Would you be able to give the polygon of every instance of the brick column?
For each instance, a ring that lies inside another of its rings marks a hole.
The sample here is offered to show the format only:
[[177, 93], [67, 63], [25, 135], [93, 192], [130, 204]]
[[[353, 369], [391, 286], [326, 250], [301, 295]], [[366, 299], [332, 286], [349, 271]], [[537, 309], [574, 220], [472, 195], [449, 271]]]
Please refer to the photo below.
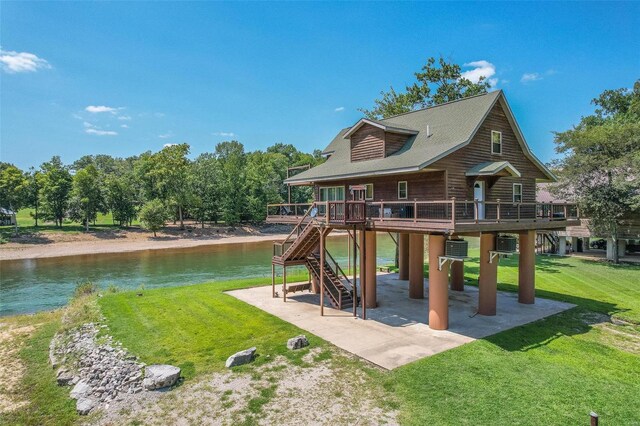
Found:
[[441, 235], [429, 234], [429, 327], [435, 330], [444, 330], [448, 328], [448, 262], [443, 265], [442, 270], [438, 270], [438, 256], [445, 256], [445, 236]]
[[409, 280], [409, 234], [404, 233], [400, 233], [398, 239], [399, 257], [398, 261], [399, 271], [399, 280]]
[[497, 291], [497, 274], [498, 258], [494, 258], [489, 264], [490, 255], [489, 251], [494, 251], [496, 247], [496, 235], [492, 233], [481, 233], [480, 238], [480, 261], [479, 284], [479, 293], [478, 314], [490, 316], [496, 315]]
[[519, 233], [519, 250], [520, 248], [519, 262], [518, 302], [525, 304], [533, 304], [535, 300], [535, 241], [536, 233], [534, 229], [529, 231], [523, 231]]
[[409, 234], [409, 297], [413, 299], [420, 299], [424, 298], [424, 235], [420, 234]]
[[366, 231], [366, 258], [365, 262], [366, 272], [365, 276], [366, 286], [366, 304], [367, 308], [373, 308], [377, 307], [376, 276], [377, 276], [376, 265], [376, 253], [377, 255], [376, 246], [376, 231]]

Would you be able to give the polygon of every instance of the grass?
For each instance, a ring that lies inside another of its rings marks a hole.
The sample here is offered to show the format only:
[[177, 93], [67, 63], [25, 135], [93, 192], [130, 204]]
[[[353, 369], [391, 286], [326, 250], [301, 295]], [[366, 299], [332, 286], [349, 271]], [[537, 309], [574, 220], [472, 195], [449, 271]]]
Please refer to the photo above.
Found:
[[[537, 296], [574, 303], [577, 307], [558, 315], [506, 331], [407, 365], [391, 372], [374, 371], [358, 360], [350, 361], [349, 368], [364, 371], [372, 378], [366, 385], [382, 389], [394, 403], [388, 408], [399, 409], [402, 424], [521, 424], [525, 425], [586, 424], [590, 410], [597, 412], [604, 424], [640, 425], [640, 412], [637, 408], [640, 386], [640, 266], [614, 265], [577, 259], [538, 256], [536, 278]], [[187, 381], [207, 372], [223, 370], [227, 355], [255, 345], [260, 356], [255, 363], [237, 369], [250, 372], [281, 354], [293, 363], [303, 365], [302, 357], [307, 351], [288, 352], [285, 345], [287, 339], [304, 331], [226, 294], [225, 290], [264, 284], [264, 278], [143, 291], [143, 297], [131, 292], [108, 294], [98, 300], [98, 305], [116, 339], [148, 363], [168, 363], [181, 366]], [[24, 413], [14, 414], [6, 424], [68, 424], [73, 418], [65, 392], [56, 387], [51, 369], [46, 364], [47, 341], [63, 323], [54, 315], [25, 344], [19, 355], [29, 367], [23, 389], [31, 403]], [[517, 259], [500, 259], [499, 288], [505, 291], [517, 291]], [[248, 421], [270, 401], [276, 388], [268, 386], [249, 405]], [[322, 348], [314, 360], [331, 358], [330, 344], [305, 332], [314, 347]], [[472, 257], [465, 264], [467, 284], [477, 282], [478, 260]], [[78, 308], [72, 322], [95, 315], [93, 308]], [[619, 325], [605, 322], [609, 315], [629, 323]], [[477, 249], [470, 252], [477, 257]]]

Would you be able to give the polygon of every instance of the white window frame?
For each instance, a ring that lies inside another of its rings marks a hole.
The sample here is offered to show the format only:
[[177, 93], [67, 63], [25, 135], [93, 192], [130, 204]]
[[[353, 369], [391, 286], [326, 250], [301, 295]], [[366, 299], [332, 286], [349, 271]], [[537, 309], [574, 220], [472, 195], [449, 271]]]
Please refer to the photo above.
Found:
[[[523, 185], [520, 183], [514, 183], [513, 186], [512, 193], [512, 197], [513, 203], [522, 203], [523, 197]], [[516, 194], [516, 187], [519, 187], [519, 194]], [[516, 201], [516, 195], [519, 195], [520, 199], [519, 201]]]
[[[365, 200], [373, 200], [374, 198], [374, 187], [373, 183], [368, 183], [366, 184], [365, 185]], [[369, 197], [367, 197], [368, 188], [370, 187], [371, 189], [371, 196]]]
[[[501, 131], [491, 130], [491, 137], [490, 141], [491, 147], [491, 154], [494, 155], [502, 155], [502, 141], [503, 143], [502, 137], [502, 133]], [[500, 146], [499, 152], [495, 152], [494, 149], [494, 143], [493, 136], [494, 134], [498, 134], [500, 138], [499, 144], [499, 148]]]
[[[344, 186], [324, 186], [319, 188], [319, 192], [318, 197], [320, 202], [333, 201], [343, 201], [346, 199], [345, 188]], [[328, 196], [330, 188], [334, 190], [334, 196], [335, 195], [338, 189], [342, 189], [342, 195], [343, 195], [342, 199], [338, 200], [335, 196], [333, 200], [328, 200], [329, 196]], [[326, 190], [327, 192], [327, 200], [322, 200], [322, 190]]]
[[[401, 200], [408, 199], [408, 185], [407, 181], [398, 181], [398, 192], [397, 190], [398, 199]], [[403, 197], [401, 197], [400, 192], [400, 188], [401, 184], [404, 184], [405, 188], [405, 196]]]

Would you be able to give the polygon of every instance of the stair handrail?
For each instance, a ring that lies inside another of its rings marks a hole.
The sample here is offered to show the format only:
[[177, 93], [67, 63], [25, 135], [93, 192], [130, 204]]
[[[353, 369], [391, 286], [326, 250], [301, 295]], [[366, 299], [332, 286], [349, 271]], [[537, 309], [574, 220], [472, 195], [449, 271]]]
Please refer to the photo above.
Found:
[[[337, 287], [333, 281], [329, 280], [325, 280], [324, 284], [327, 292], [330, 297], [342, 308], [342, 300], [341, 289]], [[319, 258], [317, 254], [312, 254], [308, 257], [312, 257], [317, 263], [319, 270], [315, 272], [319, 274], [325, 274], [324, 266], [320, 264]], [[337, 298], [329, 289], [330, 285], [338, 295]], [[320, 275], [316, 278], [320, 279]], [[325, 259], [325, 263], [328, 264], [328, 263]], [[316, 270], [315, 269], [312, 265], [312, 269]]]
[[[296, 232], [298, 237], [301, 233], [299, 229], [306, 218], [315, 207], [315, 203], [312, 203], [310, 207], [300, 219], [296, 224], [292, 230], [282, 242], [274, 242], [274, 245], [279, 244], [281, 248], [281, 256], [283, 256], [286, 251], [284, 249], [284, 245], [289, 242], [289, 240]], [[308, 227], [311, 223], [307, 224]]]
[[347, 290], [352, 291], [353, 291], [353, 286], [350, 279], [348, 277], [344, 272], [340, 266], [326, 249], [325, 253], [333, 264], [334, 264], [336, 268], [335, 272], [339, 279], [340, 279], [340, 275], [345, 279], [348, 284], [348, 286]]

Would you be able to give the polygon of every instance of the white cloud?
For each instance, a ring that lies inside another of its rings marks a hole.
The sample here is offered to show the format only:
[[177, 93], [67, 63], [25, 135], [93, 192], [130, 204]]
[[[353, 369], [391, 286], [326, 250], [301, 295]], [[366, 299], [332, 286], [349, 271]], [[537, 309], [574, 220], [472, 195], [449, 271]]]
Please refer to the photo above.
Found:
[[461, 73], [461, 77], [469, 80], [474, 83], [477, 83], [483, 76], [488, 83], [492, 86], [496, 86], [498, 82], [498, 78], [491, 78], [496, 74], [496, 70], [495, 65], [485, 60], [481, 60], [479, 61], [475, 61], [464, 64], [464, 67], [470, 67], [474, 68], [469, 70]]
[[520, 81], [523, 83], [527, 83], [540, 80], [544, 78], [538, 73], [526, 73], [524, 74], [523, 74]]
[[132, 119], [130, 116], [123, 115], [121, 116], [117, 116], [118, 120], [128, 121]]
[[118, 135], [118, 133], [114, 131], [102, 130], [94, 128], [86, 128], [84, 133], [91, 134], [92, 134], [100, 136], [114, 136]]
[[130, 127], [126, 124], [123, 124], [119, 127], [124, 128], [128, 128]]
[[164, 139], [170, 138], [174, 136], [173, 132], [169, 132], [164, 134], [158, 135], [159, 138]]
[[216, 136], [227, 137], [237, 137], [238, 135], [232, 132], [216, 132], [212, 134]]
[[338, 107], [333, 110], [336, 112], [341, 112], [345, 110], [345, 108], [343, 107]]
[[96, 126], [91, 123], [84, 121], [83, 124], [84, 127], [87, 128], [95, 128]]
[[100, 113], [107, 112], [115, 114], [118, 109], [118, 108], [111, 107], [105, 106], [94, 106], [90, 105], [85, 108], [86, 111], [92, 113]]
[[51, 65], [44, 59], [39, 57], [34, 54], [26, 52], [7, 51], [0, 49], [0, 63], [4, 71], [8, 73], [34, 72], [40, 69], [50, 69]]

